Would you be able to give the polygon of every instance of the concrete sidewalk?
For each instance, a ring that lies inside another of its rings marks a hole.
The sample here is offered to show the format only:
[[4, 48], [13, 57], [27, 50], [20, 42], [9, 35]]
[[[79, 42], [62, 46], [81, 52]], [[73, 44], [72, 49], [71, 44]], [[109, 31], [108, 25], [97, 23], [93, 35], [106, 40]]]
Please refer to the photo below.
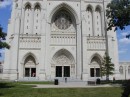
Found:
[[89, 85], [85, 82], [70, 82], [64, 83], [66, 82], [60, 82], [59, 85], [35, 85], [37, 86], [33, 88], [91, 88], [104, 87], [119, 87], [119, 85], [111, 85], [107, 84], [103, 85]]

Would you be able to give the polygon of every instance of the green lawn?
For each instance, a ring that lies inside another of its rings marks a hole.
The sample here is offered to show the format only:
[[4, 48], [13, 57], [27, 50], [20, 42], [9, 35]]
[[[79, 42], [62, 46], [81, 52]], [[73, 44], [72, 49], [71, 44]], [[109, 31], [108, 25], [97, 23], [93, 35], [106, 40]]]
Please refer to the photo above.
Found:
[[[15, 83], [11, 82], [13, 83], [5, 82], [7, 83], [0, 82], [0, 97], [121, 97], [122, 89], [120, 88], [115, 87], [103, 88], [69, 88], [71, 89], [67, 88], [63, 88], [55, 89], [54, 88], [50, 89], [41, 89], [31, 88], [35, 86], [25, 85], [21, 85], [24, 83], [20, 84], [22, 83]], [[44, 83], [47, 84], [49, 83]]]

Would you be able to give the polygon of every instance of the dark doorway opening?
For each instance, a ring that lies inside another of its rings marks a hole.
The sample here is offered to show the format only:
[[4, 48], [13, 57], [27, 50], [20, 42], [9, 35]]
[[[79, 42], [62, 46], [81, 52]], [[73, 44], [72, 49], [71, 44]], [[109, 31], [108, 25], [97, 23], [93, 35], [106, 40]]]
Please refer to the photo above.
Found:
[[90, 76], [93, 77], [100, 77], [100, 68], [90, 68]]
[[30, 68], [25, 68], [25, 77], [29, 77], [30, 75]]
[[31, 77], [36, 77], [36, 68], [31, 68]]
[[64, 77], [70, 77], [70, 66], [64, 66]]
[[56, 77], [62, 77], [62, 66], [56, 66]]
[[25, 77], [36, 77], [36, 68], [25, 68]]

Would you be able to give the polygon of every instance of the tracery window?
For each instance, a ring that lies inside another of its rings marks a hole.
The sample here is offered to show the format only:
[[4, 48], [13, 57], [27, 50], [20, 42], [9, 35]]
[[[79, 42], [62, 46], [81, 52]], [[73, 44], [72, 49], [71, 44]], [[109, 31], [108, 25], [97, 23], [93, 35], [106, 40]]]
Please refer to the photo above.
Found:
[[93, 14], [91, 6], [88, 6], [86, 12], [87, 10], [88, 20], [87, 18], [88, 23], [89, 24], [85, 26], [87, 26], [87, 30], [88, 30], [87, 34], [93, 36]]
[[122, 75], [123, 73], [123, 67], [121, 65], [119, 68], [119, 71]]
[[25, 10], [31, 10], [31, 6], [28, 4], [25, 8]]
[[128, 74], [130, 74], [130, 66], [128, 66]]
[[59, 12], [55, 17], [54, 22], [56, 26], [60, 29], [64, 30], [70, 27], [72, 23], [72, 20], [70, 16], [67, 11], [63, 10], [59, 11]]
[[41, 17], [41, 8], [39, 4], [37, 4], [34, 8], [34, 19], [33, 24], [34, 22], [33, 29], [33, 33], [36, 33], [34, 34], [38, 33], [39, 34], [40, 33], [40, 29], [41, 25], [40, 26], [41, 21], [40, 23]]
[[[29, 5], [28, 3], [25, 7], [25, 12], [24, 16], [25, 14], [24, 19], [24, 33], [31, 33], [31, 25], [32, 21], [31, 23], [32, 19], [31, 21], [32, 13], [32, 11], [30, 3]], [[23, 32], [22, 31], [22, 33], [23, 33]]]
[[35, 6], [35, 10], [41, 10], [40, 6], [38, 4]]
[[[102, 30], [101, 32], [102, 26], [101, 14], [101, 10], [98, 6], [95, 11], [96, 13], [96, 18], [95, 16], [96, 20], [95, 22], [97, 31], [95, 34], [97, 36], [101, 36], [102, 34]], [[98, 23], [97, 24], [97, 22], [98, 22]]]
[[4, 66], [0, 65], [0, 73], [3, 73], [3, 67]]

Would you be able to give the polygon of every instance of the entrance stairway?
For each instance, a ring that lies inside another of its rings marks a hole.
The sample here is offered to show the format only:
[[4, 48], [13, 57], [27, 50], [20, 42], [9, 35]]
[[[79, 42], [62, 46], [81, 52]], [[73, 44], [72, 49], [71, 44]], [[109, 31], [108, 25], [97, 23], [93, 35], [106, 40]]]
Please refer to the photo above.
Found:
[[23, 77], [25, 78], [21, 78], [17, 81], [39, 81], [39, 78], [37, 77]]
[[59, 84], [60, 83], [64, 83], [65, 81], [65, 79], [66, 78], [66, 81], [71, 83], [74, 82], [85, 82], [83, 81], [79, 78], [73, 78], [67, 77], [62, 78], [64, 77], [57, 77], [53, 79], [49, 79], [49, 78], [45, 80], [41, 80], [37, 77], [23, 77], [25, 78], [21, 78], [17, 81], [55, 81], [53, 80], [58, 79]]
[[65, 82], [65, 79], [67, 79], [67, 82], [82, 82], [82, 80], [78, 78], [73, 78], [67, 77], [61, 78], [63, 77], [57, 77], [54, 79], [58, 79], [59, 82]]

